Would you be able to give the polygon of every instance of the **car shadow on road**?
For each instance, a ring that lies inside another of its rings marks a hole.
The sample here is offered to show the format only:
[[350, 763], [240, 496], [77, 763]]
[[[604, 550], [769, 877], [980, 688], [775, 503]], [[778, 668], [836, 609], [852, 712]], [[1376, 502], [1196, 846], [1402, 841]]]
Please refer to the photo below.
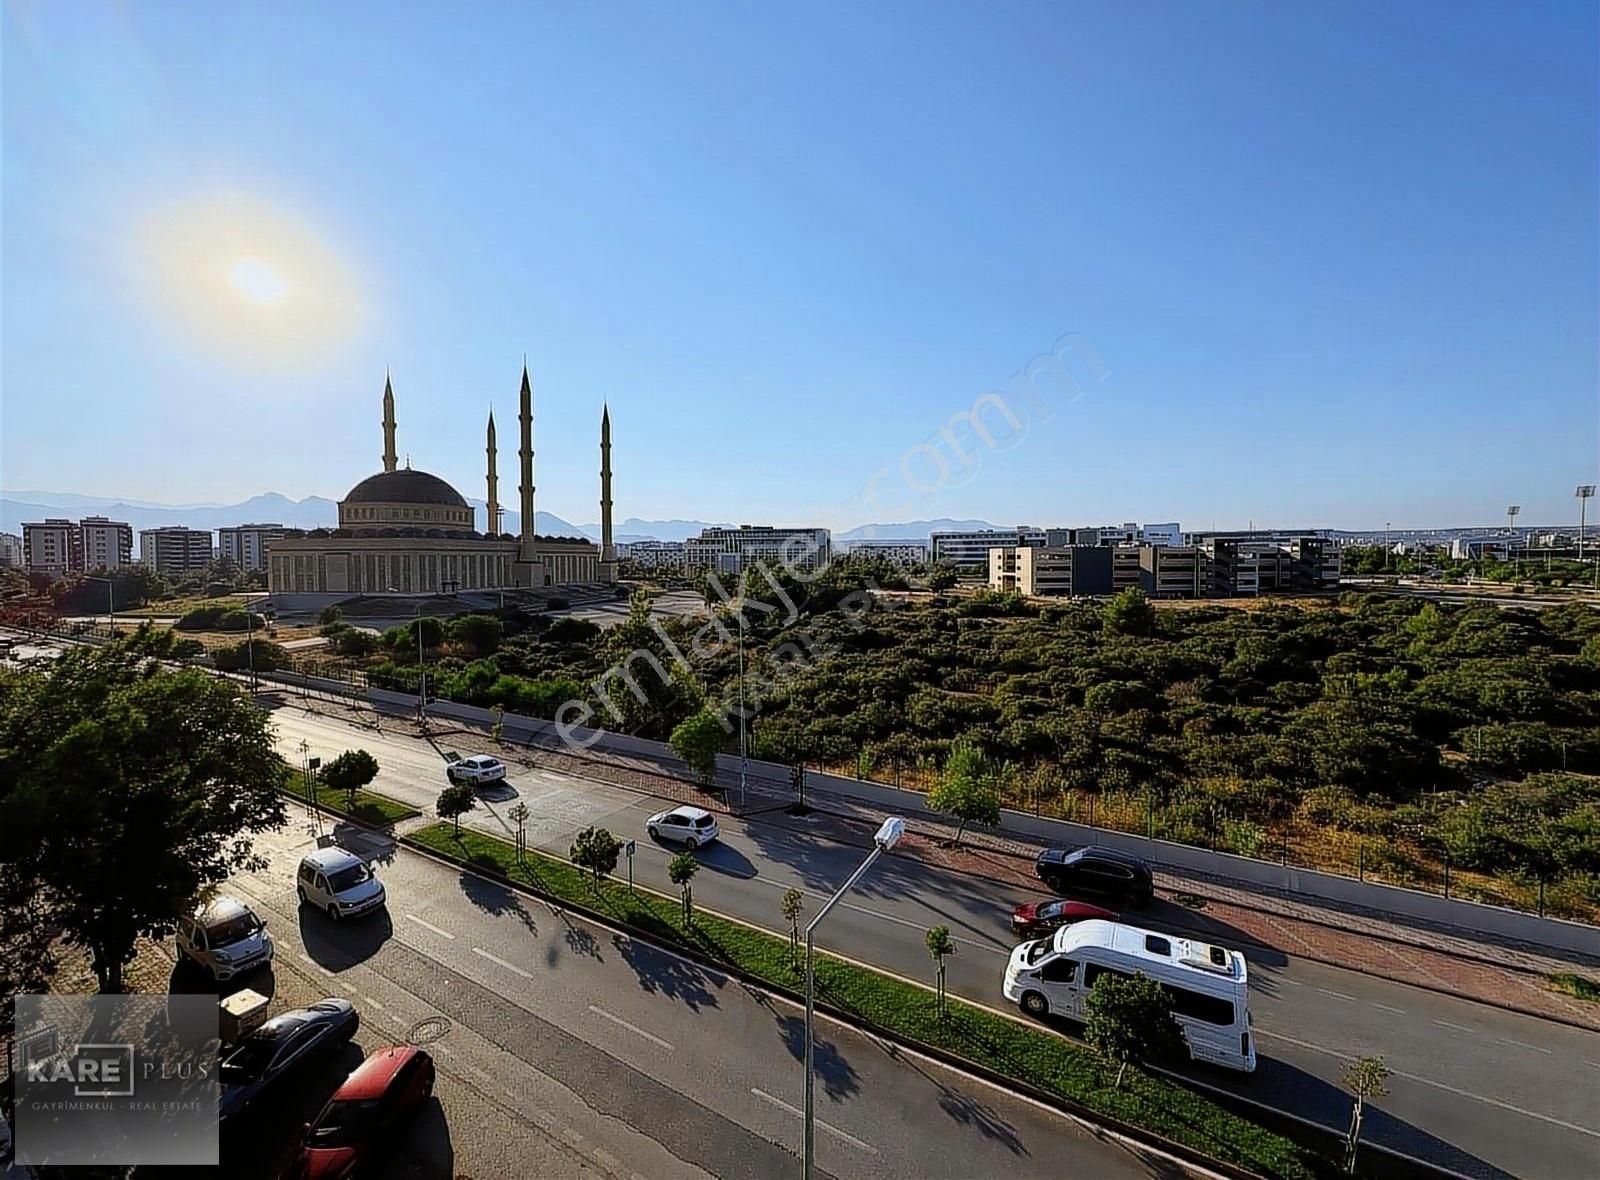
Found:
[[494, 916], [512, 916], [518, 919], [530, 934], [537, 935], [539, 931], [537, 921], [518, 894], [505, 886], [476, 874], [462, 873], [458, 878], [458, 883], [463, 893], [474, 906]]
[[276, 979], [272, 964], [268, 963], [226, 981], [216, 981], [207, 969], [180, 954], [169, 977], [168, 992], [174, 995], [216, 995], [220, 1000], [246, 989], [253, 990], [270, 1000], [275, 995]]
[[[860, 1080], [857, 1070], [840, 1052], [836, 1044], [816, 1035], [813, 1050], [813, 1065], [828, 1097], [836, 1103], [854, 1095], [860, 1090]], [[803, 1062], [805, 1047], [805, 1025], [803, 1017], [791, 1014], [778, 1016], [775, 1021], [786, 1049], [795, 1060]]]
[[753, 879], [759, 874], [756, 867], [743, 853], [719, 841], [698, 850], [694, 854], [703, 867], [719, 874], [739, 879]]
[[414, 1120], [379, 1176], [396, 1180], [450, 1180], [454, 1175], [455, 1156], [448, 1120], [437, 1096], [430, 1098], [418, 1111]]
[[723, 981], [694, 963], [623, 935], [614, 935], [612, 941], [622, 957], [635, 972], [639, 986], [649, 994], [657, 994], [682, 1003], [693, 1011], [720, 1006], [715, 989], [722, 987]]
[[356, 965], [372, 957], [393, 934], [393, 922], [385, 905], [369, 913], [334, 921], [319, 909], [307, 903], [301, 903], [298, 908], [299, 929], [306, 952], [318, 965], [334, 973]]
[[493, 803], [506, 802], [520, 797], [520, 793], [516, 787], [508, 781], [503, 781], [493, 783], [483, 784], [475, 788], [477, 796], [485, 803]]

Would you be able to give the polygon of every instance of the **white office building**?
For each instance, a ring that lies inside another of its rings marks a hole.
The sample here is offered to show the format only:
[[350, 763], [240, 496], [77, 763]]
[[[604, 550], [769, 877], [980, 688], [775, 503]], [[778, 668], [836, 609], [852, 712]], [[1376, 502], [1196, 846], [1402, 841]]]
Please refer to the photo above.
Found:
[[267, 569], [267, 549], [270, 542], [284, 537], [284, 525], [276, 523], [263, 524], [248, 524], [218, 529], [218, 556], [231, 560], [239, 569], [247, 571]]
[[916, 540], [887, 538], [872, 538], [850, 541], [847, 546], [848, 555], [885, 561], [898, 565], [914, 565], [928, 563], [930, 556], [930, 543]]
[[1026, 526], [1019, 526], [1013, 529], [996, 529], [959, 532], [934, 532], [931, 536], [931, 555], [934, 563], [963, 567], [979, 567], [987, 570], [990, 550], [994, 548], [1010, 548], [1046, 545], [1046, 534], [1044, 530]]
[[617, 546], [619, 558], [633, 562], [642, 568], [681, 571], [685, 564], [685, 543], [676, 541], [643, 540]]
[[798, 571], [811, 571], [826, 565], [831, 558], [831, 533], [823, 528], [777, 528], [769, 526], [742, 525], [736, 528], [715, 527], [703, 529], [699, 537], [685, 541], [685, 568], [690, 571], [708, 570], [733, 575], [752, 563], [762, 562], [775, 571], [786, 567]]

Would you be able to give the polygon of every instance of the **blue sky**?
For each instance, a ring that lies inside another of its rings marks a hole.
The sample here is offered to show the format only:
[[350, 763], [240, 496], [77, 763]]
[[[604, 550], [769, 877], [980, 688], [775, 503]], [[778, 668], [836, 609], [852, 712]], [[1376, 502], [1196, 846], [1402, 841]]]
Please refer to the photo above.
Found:
[[[496, 408], [503, 498], [514, 503], [515, 395], [524, 352], [536, 383], [539, 506], [581, 523], [596, 518], [598, 413], [610, 399], [618, 515], [833, 524], [941, 515], [1048, 524], [1177, 519], [1187, 526], [1440, 524], [1495, 521], [1516, 501], [1525, 523], [1574, 519], [1573, 484], [1596, 479], [1600, 424], [1597, 396], [1597, 22], [1592, 3], [1275, 5], [1216, 1], [1197, 4], [774, 5], [6, 4], [3, 21], [3, 485], [171, 501], [235, 500], [260, 491], [337, 496], [378, 465], [383, 372], [394, 373], [402, 453], [481, 497], [484, 415]], [[1009, 378], [1065, 336], [1071, 390], [1045, 385], [1026, 405]], [[993, 448], [949, 421], [995, 390], [1023, 426], [991, 413]], [[269, 268], [268, 290], [236, 283], [239, 259]]]

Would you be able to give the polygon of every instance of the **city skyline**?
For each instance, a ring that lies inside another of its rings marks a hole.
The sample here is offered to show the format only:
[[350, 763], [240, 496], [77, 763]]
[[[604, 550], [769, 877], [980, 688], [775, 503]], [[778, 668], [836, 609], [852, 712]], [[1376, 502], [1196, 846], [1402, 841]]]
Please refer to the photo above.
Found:
[[[766, 12], [505, 14], [463, 30], [416, 13], [379, 29], [363, 11], [243, 12], [221, 32], [173, 7], [126, 14], [102, 28], [55, 7], [5, 11], [5, 485], [172, 502], [233, 501], [266, 491], [337, 498], [347, 471], [368, 469], [373, 400], [392, 371], [414, 464], [469, 489], [485, 410], [510, 396], [526, 349], [546, 438], [589, 438], [595, 401], [617, 409], [618, 517], [856, 524], [944, 516], [1011, 522], [1145, 520], [1353, 528], [1497, 521], [1516, 502], [1528, 522], [1576, 519], [1570, 488], [1597, 471], [1594, 12], [1576, 5], [1544, 8], [1509, 26], [1486, 10], [1368, 14], [1173, 12], [1160, 25], [1092, 5], [996, 22], [966, 11], [906, 19], [843, 10], [821, 26]], [[579, 524], [593, 519], [594, 458], [588, 445], [540, 452], [550, 512]], [[990, 448], [960, 418], [996, 390], [1026, 426]], [[1012, 377], [1066, 339], [1060, 382], [1030, 402]], [[686, 90], [663, 73], [663, 61], [703, 82]], [[892, 89], [876, 66], [886, 54], [900, 62]], [[40, 445], [70, 420], [72, 447]]]

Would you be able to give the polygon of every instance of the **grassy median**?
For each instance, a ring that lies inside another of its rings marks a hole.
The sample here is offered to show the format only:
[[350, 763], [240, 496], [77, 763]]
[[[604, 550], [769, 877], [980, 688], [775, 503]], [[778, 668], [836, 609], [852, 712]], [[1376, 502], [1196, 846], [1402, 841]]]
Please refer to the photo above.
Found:
[[[1130, 1070], [1120, 1092], [1110, 1085], [1116, 1069], [1104, 1067], [1093, 1052], [1062, 1037], [951, 998], [945, 1019], [938, 1018], [930, 992], [883, 974], [819, 954], [816, 971], [819, 998], [878, 1027], [959, 1056], [1103, 1114], [1133, 1124], [1218, 1159], [1271, 1177], [1307, 1177], [1330, 1170], [1324, 1161], [1294, 1141], [1244, 1119], [1195, 1092], [1156, 1077]], [[469, 829], [456, 833], [450, 823], [437, 823], [410, 834], [405, 839], [451, 860], [487, 870], [552, 897], [599, 910], [667, 944], [687, 945], [718, 961], [790, 990], [803, 984], [786, 937], [766, 933], [698, 911], [691, 927], [684, 925], [679, 900], [642, 890], [632, 894], [614, 882], [596, 889], [590, 877], [566, 862], [531, 851], [520, 865], [513, 844]]]
[[[388, 797], [363, 790], [355, 792], [353, 806], [350, 796], [342, 790], [335, 790], [317, 782], [315, 786], [315, 804], [328, 811], [374, 826], [387, 826], [422, 814], [417, 809]], [[306, 802], [306, 787], [304, 774], [297, 769], [286, 767], [282, 792], [299, 802]]]

